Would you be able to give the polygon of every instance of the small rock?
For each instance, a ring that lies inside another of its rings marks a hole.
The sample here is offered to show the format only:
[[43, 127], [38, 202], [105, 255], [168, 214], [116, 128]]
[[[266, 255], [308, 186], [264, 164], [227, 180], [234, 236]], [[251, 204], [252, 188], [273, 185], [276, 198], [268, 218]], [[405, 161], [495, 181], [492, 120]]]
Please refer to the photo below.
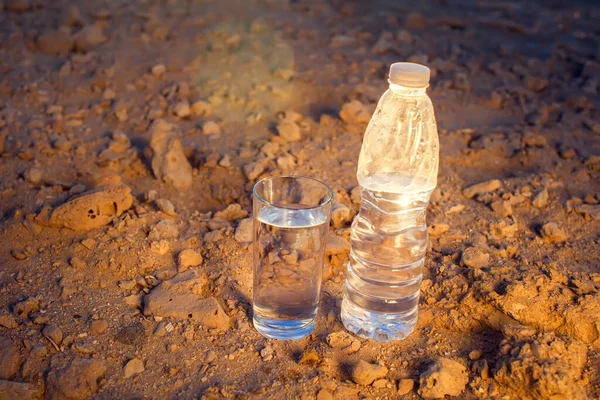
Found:
[[429, 235], [436, 237], [440, 236], [449, 231], [449, 225], [444, 223], [437, 223], [429, 226], [428, 227], [428, 231]]
[[248, 212], [242, 208], [240, 204], [234, 203], [236, 204], [231, 204], [224, 210], [215, 213], [214, 219], [226, 221], [230, 222], [234, 222], [244, 218], [248, 216]]
[[373, 382], [372, 385], [375, 388], [384, 388], [391, 384], [390, 383], [387, 379], [378, 379]]
[[107, 368], [106, 362], [98, 359], [91, 359], [75, 358], [65, 367], [60, 369], [56, 368], [51, 369], [46, 378], [45, 392], [49, 400], [62, 400], [66, 399], [75, 400], [82, 400], [90, 398], [96, 392], [98, 385], [98, 381], [104, 374]]
[[108, 322], [104, 320], [95, 320], [91, 322], [90, 327], [90, 332], [93, 334], [102, 334], [107, 330], [108, 326]]
[[349, 333], [345, 331], [338, 332], [334, 332], [328, 335], [326, 341], [332, 348], [337, 349], [342, 349], [344, 353], [349, 355], [358, 351], [361, 346], [359, 341]]
[[418, 393], [425, 398], [443, 398], [447, 395], [452, 396], [459, 396], [464, 390], [469, 380], [467, 372], [464, 366], [453, 360], [445, 358], [439, 358], [428, 370], [421, 374], [420, 379], [420, 385]]
[[491, 192], [496, 190], [502, 186], [502, 181], [495, 179], [492, 180], [473, 185], [463, 190], [463, 195], [469, 199], [479, 195]]
[[479, 269], [479, 268], [486, 268], [489, 264], [490, 254], [481, 252], [478, 248], [470, 247], [463, 251], [461, 259], [461, 264], [466, 267]]
[[41, 396], [41, 392], [39, 388], [31, 384], [27, 383], [16, 382], [4, 380], [0, 380], [0, 400], [38, 400]]
[[220, 126], [214, 121], [208, 121], [203, 124], [202, 129], [203, 133], [206, 135], [218, 135], [222, 134]]
[[548, 192], [546, 188], [543, 188], [542, 190], [537, 193], [534, 197], [532, 201], [533, 206], [537, 208], [542, 208], [546, 206], [547, 206], [548, 202], [549, 196]]
[[179, 190], [185, 190], [190, 188], [192, 184], [192, 168], [185, 155], [180, 140], [173, 133], [163, 130], [154, 127], [155, 131], [151, 138], [150, 145], [153, 154], [151, 164], [153, 172], [156, 178], [161, 180]]
[[155, 202], [160, 211], [161, 211], [170, 216], [176, 216], [177, 214], [175, 210], [175, 208], [171, 201], [167, 199], [157, 199]]
[[19, 350], [17, 346], [11, 339], [4, 337], [0, 337], [0, 379], [10, 379], [14, 377], [18, 372], [21, 365], [21, 359]]
[[201, 254], [194, 250], [187, 249], [178, 254], [178, 264], [179, 266], [178, 271], [181, 272], [191, 267], [195, 267], [201, 265], [203, 261]]
[[403, 396], [409, 393], [413, 390], [415, 383], [416, 382], [412, 379], [404, 378], [406, 379], [400, 379], [398, 383], [398, 392], [397, 392], [399, 396]]
[[509, 216], [513, 214], [513, 211], [512, 206], [510, 201], [502, 200], [498, 200], [491, 203], [491, 207], [493, 211], [497, 213], [499, 215], [504, 217]]
[[265, 170], [266, 168], [264, 164], [265, 163], [257, 162], [251, 162], [253, 163], [246, 164], [243, 168], [245, 174], [248, 179], [252, 181], [256, 180]]
[[582, 204], [577, 204], [572, 208], [579, 214], [583, 215], [587, 219], [596, 220], [600, 220], [600, 205]]
[[131, 360], [125, 365], [124, 372], [124, 376], [126, 379], [138, 374], [144, 371], [145, 370], [143, 361], [136, 358], [135, 358]]
[[41, 184], [44, 180], [44, 174], [42, 170], [37, 168], [31, 168], [25, 172], [24, 177], [26, 181], [32, 184], [37, 185]]
[[274, 350], [270, 345], [266, 345], [260, 352], [260, 354], [263, 361], [269, 361], [273, 359], [274, 357]]
[[192, 115], [197, 116], [201, 116], [210, 115], [212, 112], [212, 106], [208, 102], [200, 100], [193, 103], [191, 107], [191, 111]]
[[39, 310], [39, 300], [34, 297], [28, 297], [28, 298], [15, 304], [13, 308], [13, 314], [22, 319], [27, 319], [31, 313], [35, 312]]
[[372, 364], [367, 362], [363, 360], [360, 360], [357, 365], [353, 368], [352, 373], [352, 379], [355, 383], [363, 385], [368, 385], [377, 379], [383, 378], [387, 375], [388, 371], [386, 367], [376, 364]]
[[340, 118], [345, 122], [351, 124], [365, 124], [369, 122], [372, 114], [371, 110], [367, 107], [357, 100], [352, 101], [344, 104], [339, 114]]
[[39, 50], [44, 53], [52, 55], [60, 54], [63, 55], [68, 53], [72, 48], [74, 43], [73, 39], [68, 33], [60, 29], [55, 31], [42, 34], [37, 38], [36, 45]]
[[105, 43], [108, 39], [99, 25], [90, 25], [85, 27], [74, 36], [75, 44], [75, 48], [80, 51], [85, 52], [100, 44]]
[[548, 222], [543, 225], [540, 230], [540, 233], [543, 238], [550, 243], [561, 243], [567, 240], [568, 236], [556, 223], [552, 222]]
[[179, 118], [183, 119], [188, 117], [191, 115], [191, 111], [189, 103], [186, 99], [175, 104], [174, 108], [173, 106], [173, 111], [175, 115]]
[[18, 327], [18, 323], [17, 322], [13, 316], [9, 314], [3, 314], [1, 315], [0, 316], [0, 326], [1, 326], [8, 329], [14, 329]]
[[61, 330], [57, 326], [53, 325], [47, 325], [43, 328], [42, 333], [43, 335], [51, 339], [56, 345], [60, 345], [62, 342], [63, 338], [63, 334]]
[[153, 226], [148, 236], [148, 239], [153, 240], [167, 239], [171, 239], [176, 238], [179, 234], [179, 229], [175, 221], [168, 219], [163, 219]]
[[316, 400], [332, 400], [334, 399], [332, 394], [330, 391], [323, 389], [319, 391], [317, 395]]
[[253, 240], [253, 222], [252, 218], [245, 218], [240, 221], [235, 231], [235, 235], [234, 236], [235, 240], [241, 243], [251, 243]]
[[70, 266], [76, 269], [83, 269], [87, 267], [87, 263], [78, 257], [72, 257], [70, 260]]
[[341, 236], [333, 234], [327, 234], [327, 240], [325, 252], [326, 255], [334, 255], [347, 253], [350, 249], [350, 245], [349, 241], [345, 238]]
[[547, 137], [542, 134], [528, 131], [523, 135], [522, 142], [524, 147], [528, 148], [536, 148], [534, 147], [542, 148], [547, 145]]
[[232, 166], [230, 154], [225, 154], [219, 162], [219, 166], [226, 168], [228, 168]]
[[331, 216], [331, 223], [334, 228], [337, 229], [344, 227], [352, 220], [351, 210], [344, 204], [338, 203], [333, 206]]
[[166, 72], [166, 68], [164, 64], [160, 64], [153, 66], [151, 69], [151, 73], [156, 77], [161, 77]]
[[469, 354], [469, 359], [473, 361], [476, 361], [480, 359], [483, 354], [484, 353], [480, 350], [472, 350]]
[[410, 12], [405, 16], [403, 24], [404, 28], [411, 30], [420, 30], [425, 29], [427, 25], [427, 21], [425, 17], [421, 13], [417, 12]]
[[170, 249], [170, 245], [168, 241], [164, 240], [158, 240], [160, 241], [155, 241], [151, 242], [150, 247], [151, 251], [156, 254], [159, 255], [163, 255], [167, 253]]
[[305, 365], [315, 365], [319, 363], [320, 362], [320, 358], [315, 350], [310, 350], [305, 352], [304, 352], [300, 360], [299, 361], [300, 364]]
[[229, 316], [225, 313], [216, 299], [212, 297], [202, 297], [206, 289], [208, 279], [204, 276], [199, 276], [193, 270], [188, 272], [180, 273], [172, 279], [163, 282], [146, 295], [144, 301], [144, 315], [151, 315], [186, 320], [190, 319], [207, 327], [226, 331], [229, 327]]
[[277, 131], [280, 137], [289, 142], [295, 142], [301, 140], [302, 136], [300, 131], [300, 127], [293, 121], [289, 119], [284, 119], [278, 123], [277, 127]]

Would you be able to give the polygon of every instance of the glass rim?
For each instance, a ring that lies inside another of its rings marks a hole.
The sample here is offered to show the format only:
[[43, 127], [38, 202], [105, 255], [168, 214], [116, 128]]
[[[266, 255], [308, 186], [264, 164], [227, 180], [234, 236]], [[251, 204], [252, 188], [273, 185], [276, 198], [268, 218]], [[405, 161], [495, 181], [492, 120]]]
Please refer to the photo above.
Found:
[[327, 199], [322, 203], [315, 206], [309, 206], [301, 208], [304, 210], [316, 210], [325, 207], [331, 203], [332, 203], [334, 196], [333, 190], [331, 188], [328, 184], [316, 178], [300, 175], [276, 175], [263, 178], [254, 185], [252, 192], [254, 198], [258, 200], [262, 203], [267, 206], [276, 208], [284, 210], [296, 209], [292, 206], [282, 206], [268, 201], [261, 196], [257, 192], [257, 188], [260, 184], [270, 180], [286, 178], [292, 178], [296, 180], [309, 180], [317, 183], [322, 185], [326, 189], [327, 195]]

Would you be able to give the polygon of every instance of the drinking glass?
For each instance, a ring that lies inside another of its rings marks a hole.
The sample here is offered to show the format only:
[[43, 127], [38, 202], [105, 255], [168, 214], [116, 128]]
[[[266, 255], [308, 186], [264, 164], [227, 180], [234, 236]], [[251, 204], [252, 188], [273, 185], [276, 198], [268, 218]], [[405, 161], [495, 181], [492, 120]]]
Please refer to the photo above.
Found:
[[254, 186], [253, 195], [253, 226], [254, 230], [253, 259], [253, 323], [258, 332], [267, 337], [282, 340], [297, 340], [309, 335], [315, 326], [323, 272], [324, 253], [333, 197], [333, 192], [325, 183], [313, 178], [297, 176], [276, 176], [263, 179]]

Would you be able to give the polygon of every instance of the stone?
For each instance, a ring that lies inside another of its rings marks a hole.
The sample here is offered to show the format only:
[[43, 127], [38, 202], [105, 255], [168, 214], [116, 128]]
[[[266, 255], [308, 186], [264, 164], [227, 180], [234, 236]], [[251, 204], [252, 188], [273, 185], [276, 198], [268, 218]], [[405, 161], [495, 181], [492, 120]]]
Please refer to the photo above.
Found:
[[354, 367], [352, 370], [352, 379], [355, 383], [363, 385], [369, 385], [374, 381], [378, 379], [383, 378], [387, 375], [388, 371], [386, 367], [376, 364], [372, 364], [361, 359]]
[[24, 179], [28, 182], [32, 184], [37, 185], [41, 184], [44, 180], [44, 173], [41, 169], [37, 168], [30, 168], [30, 169], [26, 171], [24, 175]]
[[244, 243], [251, 243], [253, 240], [253, 222], [252, 218], [246, 218], [241, 220], [236, 228], [234, 237], [237, 242]]
[[96, 188], [86, 192], [53, 209], [46, 207], [33, 219], [41, 225], [58, 228], [67, 228], [78, 231], [85, 231], [95, 229], [108, 224], [132, 206], [133, 200], [130, 188], [122, 183], [119, 176], [112, 176], [99, 179]]
[[156, 224], [152, 227], [148, 236], [148, 240], [153, 240], [170, 239], [177, 238], [179, 234], [179, 229], [175, 221], [168, 219], [163, 219]]
[[185, 155], [180, 141], [173, 132], [162, 130], [158, 130], [159, 126], [154, 128], [154, 132], [151, 137], [150, 143], [150, 147], [152, 154], [151, 166], [155, 177], [179, 190], [185, 190], [190, 188], [192, 184], [192, 168]]
[[202, 129], [203, 133], [206, 135], [218, 135], [222, 134], [220, 126], [214, 121], [208, 121], [203, 124]]
[[8, 329], [14, 329], [18, 327], [18, 323], [17, 322], [13, 316], [7, 313], [4, 313], [0, 315], [0, 326], [1, 326]]
[[106, 361], [95, 359], [74, 358], [66, 367], [60, 368], [53, 368], [47, 375], [45, 381], [45, 392], [47, 400], [62, 400], [66, 399], [73, 400], [82, 400], [90, 398], [97, 391], [99, 379], [103, 376], [107, 369]]
[[170, 251], [170, 245], [168, 241], [164, 240], [157, 240], [159, 241], [154, 241], [150, 243], [150, 248], [152, 252], [158, 255], [163, 255]]
[[419, 395], [425, 398], [444, 398], [446, 395], [451, 396], [459, 396], [464, 390], [469, 381], [468, 374], [465, 367], [456, 361], [446, 358], [440, 357], [420, 376]]
[[595, 220], [600, 220], [600, 205], [582, 204], [578, 204], [574, 206], [574, 210], [579, 214], [584, 216], [586, 219]]
[[151, 68], [151, 73], [156, 77], [161, 77], [166, 72], [166, 68], [164, 64], [157, 64]]
[[196, 267], [202, 264], [203, 260], [201, 254], [194, 250], [187, 249], [179, 253], [178, 258], [178, 269], [180, 272], [185, 270], [191, 267]]
[[41, 398], [41, 392], [40, 388], [33, 385], [33, 384], [9, 381], [5, 380], [0, 380], [0, 400], [37, 400]]
[[293, 121], [289, 119], [283, 119], [278, 123], [277, 127], [277, 131], [280, 137], [289, 142], [293, 142], [300, 141], [302, 138], [300, 127]]
[[343, 204], [337, 203], [332, 207], [331, 218], [331, 225], [336, 229], [344, 227], [352, 221], [352, 214], [350, 208]]
[[415, 382], [413, 379], [405, 378], [404, 379], [400, 379], [398, 383], [398, 395], [401, 396], [407, 395], [408, 393], [412, 392], [413, 388], [414, 388]]
[[95, 320], [90, 323], [90, 332], [95, 335], [99, 334], [103, 334], [108, 328], [108, 322], [104, 320]]
[[173, 108], [173, 113], [179, 118], [183, 119], [188, 117], [191, 115], [191, 111], [189, 103], [186, 99], [175, 104]]
[[36, 41], [36, 46], [41, 52], [52, 55], [57, 55], [55, 54], [63, 55], [67, 54], [73, 48], [74, 42], [73, 38], [65, 31], [60, 29], [55, 31], [45, 33], [39, 36]]
[[357, 100], [353, 100], [349, 102], [344, 104], [339, 114], [340, 118], [345, 122], [351, 124], [367, 124], [370, 120], [372, 113], [370, 109]]
[[271, 345], [266, 345], [260, 352], [260, 354], [263, 361], [269, 361], [273, 359], [274, 357], [274, 350]]
[[529, 131], [524, 133], [522, 140], [523, 146], [527, 148], [536, 148], [534, 147], [542, 148], [547, 145], [547, 138], [543, 134]]
[[88, 265], [83, 260], [78, 257], [73, 257], [69, 260], [70, 266], [76, 269], [83, 269]]
[[264, 163], [258, 162], [251, 162], [253, 163], [246, 164], [243, 168], [243, 170], [247, 178], [252, 181], [256, 180], [261, 174], [265, 171], [266, 167]]
[[331, 255], [344, 254], [350, 251], [350, 245], [349, 240], [341, 236], [329, 233], [327, 236], [327, 240], [325, 252], [325, 255]]
[[15, 304], [13, 308], [13, 314], [22, 319], [27, 319], [31, 313], [35, 312], [39, 310], [39, 300], [35, 297], [29, 297]]
[[473, 185], [469, 187], [464, 189], [462, 193], [466, 198], [470, 199], [476, 196], [492, 192], [502, 187], [502, 181], [495, 179], [492, 180]]
[[191, 112], [193, 116], [203, 116], [212, 114], [212, 107], [209, 102], [204, 101], [200, 100], [195, 102], [191, 105]]
[[138, 374], [144, 371], [145, 370], [143, 361], [136, 358], [135, 358], [127, 362], [127, 363], [124, 368], [124, 376], [126, 379]]
[[473, 247], [469, 247], [463, 251], [461, 258], [461, 264], [466, 267], [479, 269], [480, 268], [486, 268], [489, 264], [490, 256], [488, 253], [484, 253], [478, 249]]
[[562, 243], [568, 239], [568, 235], [554, 222], [547, 222], [540, 228], [540, 233], [543, 238], [550, 243]]
[[549, 194], [546, 188], [544, 188], [538, 192], [534, 197], [532, 201], [533, 206], [537, 208], [542, 208], [548, 205]]
[[53, 325], [47, 325], [42, 329], [42, 334], [52, 340], [56, 345], [60, 345], [62, 342], [63, 338], [63, 334], [61, 330], [57, 326]]
[[215, 213], [214, 219], [219, 220], [230, 222], [234, 222], [242, 219], [248, 216], [248, 212], [242, 208], [240, 204], [234, 203], [236, 204], [231, 204], [224, 210]]
[[199, 323], [206, 327], [226, 331], [229, 327], [229, 317], [221, 307], [218, 301], [212, 297], [203, 297], [206, 291], [207, 279], [205, 275], [197, 275], [195, 271], [189, 271], [180, 274], [169, 280], [163, 282], [144, 297], [144, 315], [152, 315], [183, 320], [191, 320]]
[[10, 379], [16, 376], [19, 371], [21, 364], [21, 358], [19, 350], [17, 346], [12, 339], [4, 337], [0, 337], [0, 379]]
[[79, 51], [86, 52], [99, 45], [108, 41], [108, 37], [104, 33], [101, 27], [97, 25], [89, 25], [86, 26], [74, 36], [75, 48]]
[[333, 394], [329, 391], [325, 389], [321, 389], [318, 393], [316, 399], [317, 400], [333, 400]]
[[175, 210], [175, 208], [171, 201], [167, 199], [157, 199], [155, 202], [160, 211], [161, 211], [170, 216], [176, 216], [177, 214]]

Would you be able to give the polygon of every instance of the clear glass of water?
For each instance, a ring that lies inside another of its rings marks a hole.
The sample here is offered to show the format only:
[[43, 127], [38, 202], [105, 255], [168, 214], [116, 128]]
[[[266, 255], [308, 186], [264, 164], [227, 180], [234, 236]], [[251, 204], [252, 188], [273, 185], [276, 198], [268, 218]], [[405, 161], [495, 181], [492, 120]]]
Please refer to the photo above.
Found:
[[313, 330], [315, 326], [323, 272], [324, 253], [333, 197], [333, 191], [324, 183], [314, 178], [295, 176], [276, 176], [263, 179], [256, 184], [253, 191], [254, 240], [253, 277], [253, 323], [258, 332], [267, 337], [282, 340], [296, 340], [308, 336]]

